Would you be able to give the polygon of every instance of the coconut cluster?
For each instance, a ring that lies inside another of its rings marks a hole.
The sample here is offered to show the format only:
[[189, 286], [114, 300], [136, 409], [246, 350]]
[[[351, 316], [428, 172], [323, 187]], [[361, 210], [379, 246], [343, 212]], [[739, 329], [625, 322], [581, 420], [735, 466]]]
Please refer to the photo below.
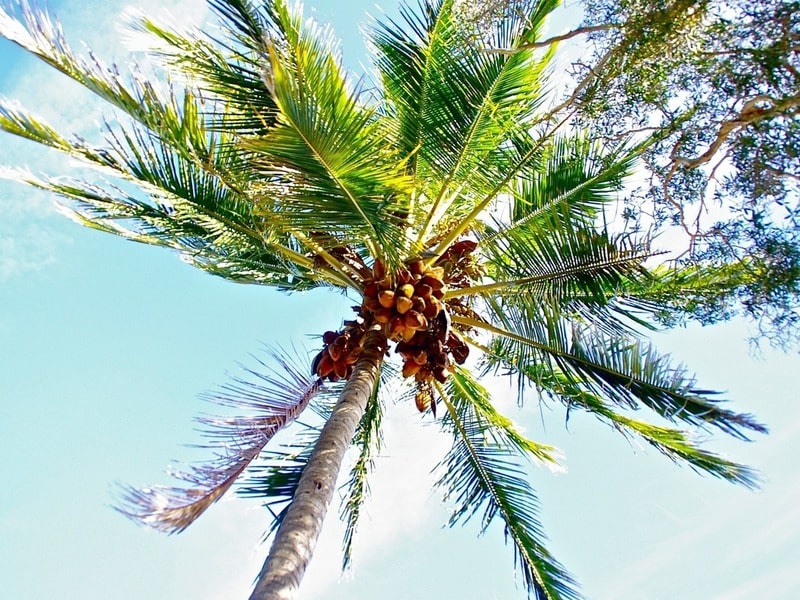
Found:
[[409, 262], [407, 267], [399, 269], [394, 276], [386, 274], [383, 264], [376, 260], [373, 269], [373, 278], [365, 283], [362, 307], [365, 313], [371, 314], [374, 321], [382, 325], [387, 338], [393, 341], [410, 341], [417, 332], [428, 330], [431, 322], [442, 312], [445, 286], [443, 279], [444, 271], [441, 267], [424, 268], [424, 262], [420, 259]]
[[427, 266], [422, 259], [412, 259], [394, 273], [388, 273], [383, 263], [376, 259], [371, 270], [364, 266], [363, 304], [352, 308], [359, 314], [355, 321], [345, 321], [342, 331], [328, 331], [323, 336], [324, 347], [314, 360], [313, 370], [320, 378], [335, 381], [349, 378], [363, 348], [363, 338], [367, 328], [380, 327], [387, 339], [396, 342], [396, 350], [403, 358], [403, 377], [414, 377], [417, 389], [415, 400], [419, 411], [435, 410], [433, 381], [445, 382], [454, 364], [463, 364], [468, 357], [469, 347], [459, 333], [451, 327], [449, 312], [457, 313], [465, 308], [458, 297], [444, 302], [447, 285], [457, 288], [467, 286], [479, 273], [470, 256], [477, 244], [470, 240], [462, 240], [449, 247], [432, 266]]
[[[446, 318], [439, 318], [429, 330], [417, 332], [409, 341], [399, 341], [395, 350], [404, 358], [403, 376], [407, 378], [414, 376], [417, 382], [436, 380], [442, 383], [446, 380], [453, 361], [460, 365], [465, 362], [469, 352], [469, 348], [462, 338], [445, 323]], [[441, 316], [447, 317], [444, 311]]]
[[335, 382], [341, 379], [348, 379], [352, 373], [355, 364], [360, 356], [363, 346], [364, 327], [360, 321], [346, 321], [344, 330], [338, 331], [326, 331], [322, 337], [324, 346], [321, 352], [317, 354], [312, 365], [312, 370], [318, 377]]
[[[382, 325], [387, 338], [397, 343], [396, 350], [403, 358], [403, 377], [412, 377], [428, 391], [433, 380], [445, 382], [453, 361], [461, 365], [466, 360], [469, 350], [463, 339], [451, 328], [447, 305], [443, 301], [446, 288], [444, 267], [438, 265], [426, 268], [421, 258], [409, 262], [393, 276], [386, 274], [383, 265], [377, 260], [373, 268], [373, 278], [365, 284], [362, 309], [365, 314], [371, 314], [374, 320]], [[426, 410], [431, 403], [418, 401], [417, 406], [421, 411]]]
[[449, 328], [449, 321], [447, 311], [443, 310], [428, 330], [418, 332], [408, 341], [403, 340], [397, 343], [396, 350], [403, 358], [403, 376], [407, 378], [414, 376], [416, 384], [415, 403], [421, 413], [431, 408], [435, 416], [436, 405], [432, 387], [433, 380], [443, 383], [452, 367], [452, 361], [462, 365], [468, 356], [469, 348], [459, 334]]

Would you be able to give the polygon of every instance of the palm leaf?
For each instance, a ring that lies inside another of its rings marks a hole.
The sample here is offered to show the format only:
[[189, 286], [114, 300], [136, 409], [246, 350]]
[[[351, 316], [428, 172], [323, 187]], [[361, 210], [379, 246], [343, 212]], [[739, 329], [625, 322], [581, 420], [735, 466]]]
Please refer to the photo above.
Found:
[[659, 320], [669, 325], [673, 325], [691, 317], [706, 323], [728, 318], [733, 314], [737, 300], [748, 288], [767, 276], [763, 269], [754, 261], [746, 258], [735, 263], [723, 265], [710, 262], [696, 262], [673, 265], [667, 264], [654, 267], [652, 279], [640, 281], [626, 281], [618, 290], [618, 295], [622, 301], [633, 306], [643, 306], [649, 308]]
[[[425, 120], [434, 96], [434, 86], [442, 84], [444, 66], [439, 59], [456, 43], [451, 39], [458, 34], [450, 18], [443, 18], [444, 2], [421, 1], [417, 11], [404, 4], [399, 5], [401, 23], [390, 19], [374, 23], [370, 32], [370, 37], [376, 53], [375, 62], [383, 82], [385, 108], [396, 120], [398, 143], [404, 155], [409, 157], [408, 166], [410, 173], [417, 173], [419, 151], [424, 145], [426, 153], [433, 151], [433, 143], [425, 138]], [[447, 2], [447, 8], [453, 3]]]
[[132, 23], [134, 29], [153, 36], [160, 45], [157, 51], [170, 67], [174, 67], [181, 72], [209, 98], [220, 102], [225, 106], [223, 111], [210, 110], [211, 128], [239, 136], [264, 134], [276, 123], [277, 109], [271, 93], [266, 84], [264, 69], [267, 63], [268, 51], [263, 38], [258, 49], [237, 44], [233, 47], [209, 38], [198, 31], [186, 33], [158, 23], [143, 15]]
[[631, 418], [616, 411], [597, 395], [590, 393], [561, 373], [530, 364], [524, 375], [539, 385], [551, 396], [558, 399], [564, 403], [568, 410], [575, 407], [591, 412], [601, 420], [607, 422], [616, 430], [627, 437], [638, 437], [678, 464], [687, 464], [694, 469], [736, 483], [752, 488], [757, 487], [758, 478], [752, 469], [719, 456], [696, 445], [685, 432], [672, 428], [655, 425]]
[[668, 356], [659, 356], [651, 346], [636, 339], [623, 336], [608, 336], [583, 330], [574, 325], [568, 330], [565, 321], [554, 318], [547, 310], [530, 308], [526, 314], [509, 306], [502, 314], [494, 314], [503, 327], [460, 316], [453, 316], [453, 322], [489, 332], [497, 336], [491, 346], [491, 353], [501, 357], [519, 373], [523, 373], [528, 365], [536, 365], [546, 370], [556, 370], [588, 391], [621, 406], [634, 409], [643, 405], [670, 421], [682, 421], [698, 427], [713, 426], [737, 438], [747, 439], [744, 429], [765, 434], [766, 428], [747, 414], [739, 414], [722, 408], [715, 392], [694, 387], [694, 379], [681, 367], [672, 366]]
[[206, 447], [222, 449], [215, 459], [199, 466], [192, 466], [189, 471], [172, 473], [174, 477], [190, 486], [156, 486], [140, 489], [123, 485], [123, 495], [117, 510], [137, 522], [167, 533], [177, 533], [184, 530], [225, 493], [259, 455], [267, 443], [277, 432], [293, 422], [320, 390], [322, 381], [309, 376], [293, 366], [285, 355], [272, 351], [273, 366], [259, 360], [259, 370], [245, 369], [247, 377], [234, 377], [232, 383], [224, 385], [219, 391], [208, 395], [209, 399], [218, 404], [253, 411], [252, 415], [240, 417], [204, 417], [199, 419], [212, 443]]
[[[439, 184], [424, 191], [430, 202], [426, 221], [419, 234], [420, 244], [426, 237], [432, 224], [447, 213], [448, 221], [457, 222], [501, 180], [506, 183], [504, 163], [497, 151], [533, 113], [542, 95], [539, 75], [547, 61], [527, 51], [506, 55], [482, 52], [469, 38], [469, 34], [454, 18], [452, 1], [424, 2], [417, 17], [409, 10], [402, 11], [403, 24], [391, 22], [376, 27], [372, 35], [378, 54], [376, 62], [383, 77], [390, 112], [399, 120], [397, 128], [405, 152], [414, 154], [415, 178], [419, 183], [434, 178]], [[534, 12], [507, 20], [494, 31], [499, 45], [511, 45], [538, 36], [546, 11]], [[457, 234], [441, 246], [442, 250], [456, 238]], [[470, 225], [462, 223], [459, 234]]]
[[640, 153], [640, 147], [628, 148], [622, 145], [611, 150], [578, 135], [558, 135], [543, 145], [527, 134], [514, 140], [517, 151], [524, 156], [532, 147], [538, 147], [538, 161], [533, 164], [515, 180], [507, 220], [497, 223], [495, 230], [486, 241], [490, 241], [497, 237], [510, 235], [513, 230], [522, 227], [532, 228], [549, 226], [554, 217], [563, 219], [570, 224], [576, 221], [586, 225], [593, 224], [602, 210], [617, 198], [615, 193], [621, 189], [625, 178], [631, 174]]
[[266, 216], [278, 215], [281, 219], [290, 220], [300, 231], [325, 230], [344, 244], [366, 244], [373, 256], [388, 258], [391, 265], [397, 263], [397, 252], [404, 242], [397, 213], [404, 208], [402, 166], [378, 126], [374, 110], [360, 105], [358, 91], [350, 92], [327, 33], [302, 26], [300, 15], [291, 14], [282, 2], [276, 2], [273, 24], [280, 37], [270, 41], [270, 84], [280, 113], [279, 124], [265, 135], [247, 141], [246, 147], [257, 154], [256, 169], [270, 181], [280, 202], [273, 203], [269, 197], [260, 199], [259, 210]]
[[302, 473], [312, 453], [321, 428], [309, 427], [294, 438], [292, 442], [274, 450], [265, 450], [257, 463], [250, 466], [244, 479], [238, 482], [236, 492], [240, 497], [261, 499], [273, 518], [267, 532], [267, 536], [279, 527], [290, 502], [294, 496]]
[[[504, 529], [514, 546], [515, 558], [528, 590], [541, 600], [576, 599], [580, 597], [573, 580], [543, 545], [544, 535], [537, 516], [539, 501], [527, 481], [526, 473], [518, 461], [526, 455], [520, 448], [520, 435], [508, 432], [510, 428], [496, 425], [497, 415], [486, 400], [486, 392], [462, 370], [453, 375], [453, 382], [445, 389], [439, 386], [439, 392], [448, 412], [445, 422], [454, 435], [454, 444], [439, 467], [444, 473], [437, 485], [443, 487], [447, 497], [457, 503], [449, 524], [467, 520], [482, 509], [481, 530], [485, 531], [496, 516], [504, 522]], [[550, 460], [549, 448], [535, 445]]]
[[456, 367], [448, 381], [447, 393], [453, 398], [460, 398], [462, 402], [469, 402], [481, 421], [490, 426], [493, 432], [519, 451], [532, 457], [542, 464], [554, 470], [560, 470], [557, 458], [557, 449], [551, 446], [540, 444], [521, 435], [516, 429], [512, 421], [497, 411], [494, 406], [488, 390], [477, 381], [469, 370], [462, 367]]
[[562, 217], [553, 216], [547, 221], [515, 228], [488, 242], [479, 242], [479, 247], [484, 257], [487, 275], [494, 282], [450, 291], [448, 297], [477, 294], [486, 295], [515, 295], [524, 301], [523, 292], [539, 299], [563, 305], [578, 299], [600, 305], [607, 304], [610, 290], [615, 290], [623, 278], [634, 279], [645, 274], [643, 262], [652, 255], [645, 246], [613, 240], [604, 232], [597, 232], [593, 228], [565, 222]]
[[351, 471], [349, 480], [346, 485], [349, 491], [347, 497], [342, 506], [341, 515], [346, 525], [343, 543], [343, 570], [349, 566], [352, 559], [353, 540], [361, 513], [361, 508], [369, 492], [368, 478], [374, 467], [374, 455], [380, 452], [383, 438], [381, 426], [384, 409], [383, 401], [380, 397], [380, 379], [369, 401], [352, 444], [360, 448], [359, 454]]
[[162, 94], [154, 84], [134, 75], [126, 81], [117, 66], [104, 64], [92, 54], [88, 61], [75, 55], [66, 40], [59, 24], [51, 19], [49, 15], [33, 7], [27, 1], [21, 0], [18, 18], [0, 7], [0, 35], [10, 40], [78, 83], [130, 117], [156, 133], [163, 142], [190, 156], [193, 148], [185, 146], [186, 140], [169, 102], [163, 99]]
[[[84, 224], [94, 220], [96, 228], [148, 243], [160, 243], [182, 249], [195, 265], [230, 279], [263, 283], [286, 289], [305, 289], [316, 286], [315, 279], [338, 286], [353, 286], [350, 276], [335, 264], [319, 264], [302, 254], [307, 251], [316, 252], [318, 245], [304, 245], [304, 240], [279, 219], [267, 219], [254, 213], [247, 178], [249, 167], [246, 156], [232, 146], [228, 139], [209, 133], [199, 115], [195, 98], [187, 91], [180, 109], [175, 103], [161, 108], [172, 118], [173, 139], [184, 151], [175, 151], [175, 145], [166, 145], [143, 128], [135, 126], [118, 134], [108, 126], [109, 147], [96, 149], [80, 139], [67, 139], [47, 124], [16, 107], [0, 102], [0, 128], [65, 153], [139, 187], [150, 197], [149, 201], [120, 201], [117, 193], [99, 193], [99, 187], [81, 183], [73, 183], [67, 193], [61, 183], [46, 184], [21, 175], [15, 179], [34, 185], [44, 186], [76, 201], [83, 211], [77, 219]], [[269, 266], [259, 274], [257, 265]], [[141, 210], [131, 212], [133, 203]]]
[[[231, 152], [228, 139], [218, 142], [208, 135], [200, 119], [197, 104], [188, 91], [181, 106], [174, 102], [174, 96], [165, 101], [152, 84], [134, 79], [126, 84], [116, 67], [107, 67], [96, 60], [91, 64], [75, 56], [69, 48], [57, 24], [53, 23], [47, 15], [40, 13], [23, 4], [21, 22], [0, 9], [0, 32], [74, 79], [140, 123], [157, 137], [160, 152], [165, 155], [173, 151], [191, 170], [208, 172], [199, 176], [210, 179], [216, 178], [228, 185], [234, 184], [238, 192], [244, 191], [246, 180], [241, 182], [241, 176], [253, 175], [253, 170], [240, 163], [233, 165], [214, 164], [214, 160], [222, 156], [239, 161], [248, 155], [240, 151]], [[32, 127], [33, 119], [23, 118], [4, 119], [9, 131], [81, 156], [84, 159], [118, 171], [119, 164], [109, 159], [109, 153], [87, 151], [86, 144], [78, 143], [68, 144], [65, 138], [54, 135], [52, 128]], [[289, 243], [285, 238], [286, 232], [282, 232], [282, 239], [270, 239], [271, 248], [282, 252], [284, 258], [314, 264], [291, 248], [298, 243], [296, 239]], [[351, 285], [349, 277], [340, 273], [334, 276], [332, 283]], [[149, 134], [143, 133], [135, 136], [127, 135], [124, 141], [129, 146], [132, 139], [137, 138], [137, 142], [147, 139]], [[284, 274], [280, 280], [294, 282], [306, 279], [293, 272], [288, 277]], [[208, 269], [224, 276], [226, 268], [217, 262]], [[144, 157], [151, 158], [147, 151], [139, 153], [134, 152], [137, 163]], [[100, 228], [110, 232], [120, 228], [96, 224]], [[129, 231], [130, 237], [144, 239], [134, 231]], [[84, 223], [89, 222], [84, 215], [77, 219]], [[12, 113], [5, 109], [6, 118]], [[248, 209], [244, 214], [253, 215]]]

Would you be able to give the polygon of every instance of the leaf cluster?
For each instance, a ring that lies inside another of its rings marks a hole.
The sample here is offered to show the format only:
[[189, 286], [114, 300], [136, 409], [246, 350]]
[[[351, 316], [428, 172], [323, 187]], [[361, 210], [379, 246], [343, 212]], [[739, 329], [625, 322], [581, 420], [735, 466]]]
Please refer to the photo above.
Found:
[[[612, 140], [632, 133], [656, 135], [657, 140], [644, 156], [651, 179], [630, 195], [626, 213], [630, 227], [683, 233], [677, 250], [684, 262], [701, 269], [710, 264], [742, 269], [765, 262], [764, 245], [797, 248], [798, 175], [800, 170], [798, 109], [800, 105], [800, 4], [791, 0], [675, 0], [657, 4], [632, 0], [610, 0], [586, 3], [584, 28], [597, 28], [588, 39], [593, 58], [574, 64], [574, 76], [580, 83], [572, 100], [580, 119], [597, 134]], [[758, 323], [760, 335], [779, 345], [791, 346], [797, 338], [798, 274], [790, 261], [778, 260], [761, 270], [764, 279], [739, 286], [734, 294], [713, 304], [703, 313], [688, 311], [685, 317], [711, 322], [744, 313]], [[776, 285], [769, 283], [765, 273], [770, 272]]]

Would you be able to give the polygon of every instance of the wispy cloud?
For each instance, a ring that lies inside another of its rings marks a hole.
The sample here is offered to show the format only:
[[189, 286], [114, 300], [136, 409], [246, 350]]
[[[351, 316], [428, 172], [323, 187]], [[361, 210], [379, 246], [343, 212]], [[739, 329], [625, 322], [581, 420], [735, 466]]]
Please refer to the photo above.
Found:
[[[800, 586], [800, 572], [795, 568], [800, 556], [796, 548], [796, 535], [800, 527], [800, 508], [797, 503], [797, 494], [800, 489], [800, 474], [787, 470], [782, 461], [765, 467], [775, 472], [774, 481], [768, 482], [761, 492], [729, 495], [725, 489], [718, 494], [703, 495], [707, 501], [675, 519], [675, 534], [655, 539], [639, 560], [626, 565], [624, 576], [607, 578], [597, 598], [661, 598], [654, 593], [668, 589], [675, 590], [678, 581], [709, 582], [707, 591], [696, 590], [694, 598], [709, 597], [712, 589], [717, 600], [751, 597], [756, 590], [761, 590], [761, 595], [776, 599], [795, 598]], [[762, 442], [773, 446], [769, 454], [795, 457], [800, 449], [800, 437], [793, 427], [794, 435], [781, 435], [775, 440]], [[700, 577], [696, 571], [708, 569], [706, 576]]]
[[[70, 237], [53, 225], [53, 199], [51, 195], [18, 185], [3, 182], [0, 202], [0, 281], [6, 281], [56, 263], [60, 247], [70, 242]], [[0, 82], [0, 95], [14, 100], [65, 134], [74, 134], [99, 141], [102, 117], [109, 114], [108, 108], [89, 92], [52, 69], [21, 52], [9, 55], [25, 66]], [[74, 50], [80, 54], [86, 45], [110, 63], [119, 59], [123, 71], [129, 58], [129, 50], [125, 45], [123, 13], [128, 14], [131, 10], [112, 3], [69, 3], [59, 17]], [[75, 174], [78, 166], [74, 160], [43, 148], [31, 142], [3, 135], [4, 144], [0, 144], [0, 166], [27, 166], [32, 172], [56, 175], [67, 173]], [[186, 27], [204, 22], [209, 14], [207, 3], [202, 0], [179, 0], [171, 2], [145, 0], [137, 5], [137, 10], [157, 20], [176, 23]]]
[[69, 238], [46, 227], [35, 224], [26, 225], [22, 230], [11, 233], [0, 230], [0, 282], [41, 269], [56, 262], [59, 247], [70, 242]]
[[744, 583], [732, 587], [714, 596], [708, 600], [750, 600], [754, 598], [787, 599], [795, 599], [800, 597], [800, 574], [798, 570], [796, 560], [790, 564], [775, 568], [751, 579]]

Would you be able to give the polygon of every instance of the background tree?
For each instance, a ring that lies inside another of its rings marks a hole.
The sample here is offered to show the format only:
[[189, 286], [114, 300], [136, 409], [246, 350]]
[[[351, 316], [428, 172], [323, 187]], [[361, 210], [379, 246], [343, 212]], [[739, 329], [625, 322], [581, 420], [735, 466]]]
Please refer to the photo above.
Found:
[[[646, 243], [614, 238], [596, 220], [643, 148], [622, 143], [603, 149], [578, 134], [536, 126], [547, 54], [538, 52], [536, 39], [552, 3], [532, 3], [481, 34], [509, 52], [485, 52], [453, 17], [453, 3], [427, 5], [421, 16], [406, 10], [404, 26], [377, 26], [375, 38], [385, 97], [368, 103], [348, 88], [326, 41], [278, 2], [258, 9], [246, 3], [216, 2], [234, 41], [221, 49], [199, 34], [189, 38], [145, 20], [141, 25], [174, 48], [168, 60], [198, 79], [198, 87], [164, 97], [151, 83], [125, 83], [112, 71], [77, 60], [43, 15], [29, 21], [27, 33], [7, 17], [7, 35], [91, 89], [133, 118], [131, 129], [109, 128], [108, 147], [98, 149], [78, 139], [69, 139], [9, 104], [3, 108], [2, 128], [100, 166], [122, 180], [121, 185], [40, 179], [21, 173], [19, 179], [70, 198], [74, 216], [87, 225], [143, 242], [177, 248], [195, 265], [227, 278], [296, 290], [325, 285], [350, 290], [361, 303], [340, 331], [326, 332], [310, 380], [294, 371], [287, 380], [253, 373], [261, 381], [241, 381], [219, 394], [220, 401], [260, 411], [254, 416], [208, 420], [213, 433], [230, 437], [220, 460], [183, 477], [199, 487], [129, 492], [130, 514], [169, 532], [183, 529], [224, 492], [261, 451], [271, 435], [305, 408], [324, 381], [350, 380], [327, 424], [357, 399], [347, 392], [362, 384], [359, 405], [337, 443], [346, 446], [360, 420], [361, 455], [351, 480], [350, 532], [355, 525], [380, 418], [380, 399], [364, 392], [373, 389], [387, 338], [403, 358], [403, 375], [414, 378], [412, 395], [420, 411], [447, 409], [442, 423], [455, 437], [440, 484], [456, 501], [455, 521], [485, 507], [483, 527], [497, 515], [505, 522], [528, 588], [540, 597], [576, 597], [569, 578], [543, 547], [531, 491], [514, 460], [526, 454], [553, 463], [551, 449], [524, 438], [493, 407], [485, 390], [463, 365], [471, 346], [485, 354], [485, 368], [507, 370], [518, 377], [521, 398], [531, 384], [571, 406], [586, 409], [628, 434], [639, 436], [672, 458], [730, 480], [753, 485], [747, 469], [694, 446], [682, 431], [633, 419], [620, 410], [642, 404], [668, 420], [717, 427], [738, 437], [764, 428], [747, 416], [730, 412], [644, 343], [636, 332], [659, 307], [652, 299], [672, 281], [650, 277], [642, 264], [652, 255]], [[250, 493], [298, 498], [312, 468], [308, 446], [249, 486]], [[324, 477], [311, 480], [330, 500], [340, 457]], [[291, 521], [291, 508], [276, 517], [283, 525]]]
[[[583, 45], [587, 52], [572, 63], [574, 84], [554, 111], [554, 119], [570, 113], [601, 138], [613, 141], [634, 133], [658, 138], [645, 154], [647, 178], [627, 196], [624, 214], [630, 229], [669, 234], [676, 244], [675, 262], [709, 278], [709, 269], [724, 275], [717, 292], [673, 298], [667, 321], [695, 319], [708, 324], [743, 312], [759, 324], [756, 337], [786, 348], [797, 342], [799, 270], [797, 214], [799, 166], [798, 107], [800, 103], [800, 4], [789, 0], [677, 0], [660, 3], [614, 0], [584, 3], [584, 21], [576, 29], [553, 36], [552, 41], [567, 40]], [[513, 2], [486, 3], [495, 12], [514, 9]]]

